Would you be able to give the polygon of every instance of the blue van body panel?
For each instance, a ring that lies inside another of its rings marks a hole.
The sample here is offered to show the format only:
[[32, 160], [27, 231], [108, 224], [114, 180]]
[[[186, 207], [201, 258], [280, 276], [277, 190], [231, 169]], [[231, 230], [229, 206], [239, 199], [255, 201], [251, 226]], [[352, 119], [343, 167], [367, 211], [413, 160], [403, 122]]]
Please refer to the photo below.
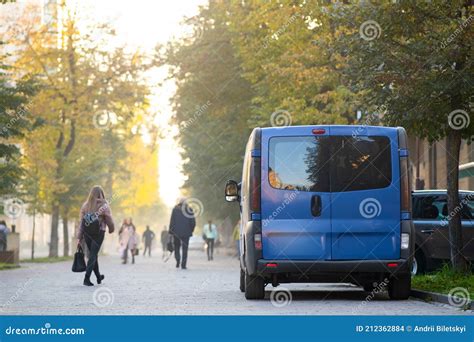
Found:
[[345, 135], [360, 136], [385, 136], [390, 139], [392, 179], [390, 184], [387, 188], [331, 193], [331, 203], [332, 217], [331, 224], [333, 237], [332, 254], [332, 260], [349, 260], [353, 259], [364, 260], [381, 260], [396, 259], [400, 257], [400, 191], [399, 180], [400, 176], [398, 142], [398, 133], [396, 128], [378, 127], [365, 127], [361, 130], [346, 126], [331, 126], [330, 136]]
[[307, 126], [301, 127], [294, 126], [290, 127], [262, 129], [262, 185], [261, 189], [262, 233], [263, 255], [264, 259], [315, 260], [331, 260], [331, 225], [330, 220], [331, 216], [330, 207], [330, 193], [319, 193], [323, 204], [322, 213], [317, 219], [311, 215], [310, 206], [311, 196], [315, 193], [292, 190], [286, 190], [276, 189], [270, 186], [268, 175], [269, 171], [269, 141], [272, 137], [295, 136], [305, 136], [312, 135], [312, 128], [322, 128], [326, 130], [325, 136], [329, 133], [328, 126], [321, 126], [313, 127]]
[[[261, 171], [261, 208], [263, 259], [268, 260], [391, 260], [400, 258], [400, 172], [397, 128], [362, 126], [323, 126], [295, 126], [280, 128], [262, 128]], [[269, 151], [270, 139], [274, 137], [290, 137], [313, 136], [313, 129], [324, 129], [325, 133], [317, 136], [384, 136], [390, 140], [390, 149], [392, 178], [389, 186], [377, 189], [339, 192], [315, 192], [273, 188], [269, 182]], [[321, 201], [321, 213], [316, 218], [311, 212], [311, 198], [317, 195]]]

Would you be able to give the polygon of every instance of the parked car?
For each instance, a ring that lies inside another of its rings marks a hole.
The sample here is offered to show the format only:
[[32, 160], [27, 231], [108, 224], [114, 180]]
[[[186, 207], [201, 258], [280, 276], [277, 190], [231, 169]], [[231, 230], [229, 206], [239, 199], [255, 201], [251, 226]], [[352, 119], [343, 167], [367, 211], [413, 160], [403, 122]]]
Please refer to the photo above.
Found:
[[[450, 258], [450, 253], [449, 232], [448, 225], [450, 216], [448, 211], [446, 190], [423, 190], [412, 192], [413, 208], [413, 221], [416, 233], [415, 254], [412, 270], [412, 275], [434, 270], [443, 264], [443, 262], [449, 262]], [[460, 191], [460, 207], [462, 223], [463, 251], [465, 256], [470, 260], [474, 260], [474, 191]]]
[[358, 126], [293, 126], [289, 127], [254, 128], [246, 147], [241, 183], [231, 180], [227, 182], [225, 191], [226, 201], [239, 201], [241, 210], [240, 249], [240, 288], [247, 299], [263, 299], [266, 284], [277, 286], [281, 283], [304, 282], [338, 282], [358, 284], [368, 291], [373, 289], [374, 282], [388, 281], [389, 296], [393, 299], [407, 299], [411, 288], [411, 266], [414, 247], [414, 230], [411, 218], [411, 192], [409, 188], [407, 138], [405, 130], [401, 128]]

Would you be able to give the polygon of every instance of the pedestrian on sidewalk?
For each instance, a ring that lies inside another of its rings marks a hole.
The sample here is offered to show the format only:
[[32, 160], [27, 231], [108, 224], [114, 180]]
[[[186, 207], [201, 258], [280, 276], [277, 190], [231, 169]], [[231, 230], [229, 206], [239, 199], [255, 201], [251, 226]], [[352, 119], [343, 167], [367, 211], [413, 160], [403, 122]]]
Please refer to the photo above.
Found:
[[161, 230], [160, 240], [162, 247], [162, 259], [165, 259], [166, 255], [168, 251], [167, 246], [169, 239], [169, 234], [166, 224], [163, 228], [162, 232]]
[[204, 225], [203, 230], [203, 235], [205, 242], [206, 240], [207, 247], [207, 251], [208, 261], [214, 260], [213, 259], [214, 245], [218, 235], [217, 229], [217, 225], [213, 224], [211, 219], [209, 219], [207, 224]]
[[107, 226], [110, 234], [112, 234], [115, 228], [109, 203], [106, 201], [103, 189], [99, 186], [94, 186], [90, 191], [87, 199], [82, 206], [80, 212], [80, 225], [78, 235], [78, 246], [84, 240], [89, 251], [89, 256], [86, 268], [86, 273], [83, 283], [86, 287], [95, 285], [89, 280], [93, 270], [99, 285], [105, 279], [104, 274], [100, 274], [98, 259], [98, 254], [104, 239], [106, 228]]
[[123, 261], [122, 264], [127, 264], [128, 260], [128, 254], [130, 250], [132, 258], [132, 264], [136, 263], [135, 262], [135, 258], [138, 241], [136, 232], [136, 228], [133, 223], [132, 218], [126, 218], [119, 232], [120, 243], [122, 252], [122, 257]]
[[10, 231], [5, 221], [1, 219], [0, 224], [0, 252], [8, 250], [7, 249], [7, 238]]
[[151, 231], [149, 226], [147, 224], [146, 229], [147, 230], [143, 233], [142, 240], [144, 243], [145, 244], [144, 251], [143, 255], [145, 255], [148, 249], [149, 257], [151, 257], [151, 248], [152, 242], [155, 237], [155, 233], [152, 231]]
[[[171, 216], [169, 233], [173, 234], [176, 264], [176, 268], [179, 268], [186, 269], [189, 243], [189, 240], [193, 233], [196, 224], [193, 209], [186, 204], [185, 199], [180, 199], [177, 205], [173, 208]], [[182, 260], [181, 257], [181, 251], [182, 253]]]

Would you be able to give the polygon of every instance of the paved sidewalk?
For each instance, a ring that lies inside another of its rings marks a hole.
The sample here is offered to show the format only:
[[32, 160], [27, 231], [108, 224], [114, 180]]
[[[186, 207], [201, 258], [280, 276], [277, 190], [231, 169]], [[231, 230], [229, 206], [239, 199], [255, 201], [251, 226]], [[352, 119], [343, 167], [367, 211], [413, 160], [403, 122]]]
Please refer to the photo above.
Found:
[[208, 262], [202, 251], [191, 251], [187, 270], [176, 269], [174, 259], [165, 264], [155, 250], [155, 256], [151, 258], [139, 256], [135, 265], [121, 265], [118, 256], [100, 257], [100, 267], [106, 278], [102, 285], [91, 287], [82, 286], [83, 274], [71, 273], [71, 262], [65, 262], [50, 264], [25, 264], [19, 269], [0, 272], [0, 314], [30, 315], [174, 315], [349, 315], [453, 315], [470, 313], [443, 305], [426, 303], [418, 300], [396, 301], [389, 301], [385, 294], [378, 295], [372, 300], [366, 301], [367, 294], [354, 286], [334, 285], [294, 284], [281, 286], [291, 290], [291, 298], [280, 296], [281, 301], [270, 301], [272, 286], [267, 286], [267, 299], [262, 301], [247, 301], [238, 289], [239, 279], [238, 260], [218, 254], [213, 262]]

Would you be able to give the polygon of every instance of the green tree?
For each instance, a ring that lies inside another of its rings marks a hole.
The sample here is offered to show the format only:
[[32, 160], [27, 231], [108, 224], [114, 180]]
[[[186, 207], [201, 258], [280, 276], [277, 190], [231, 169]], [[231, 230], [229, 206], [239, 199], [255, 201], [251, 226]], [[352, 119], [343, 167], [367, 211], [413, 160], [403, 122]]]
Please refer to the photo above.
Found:
[[[274, 2], [250, 1], [233, 3], [228, 15], [230, 26], [235, 33], [234, 43], [241, 59], [245, 78], [250, 81], [255, 92], [252, 102], [253, 125], [308, 124], [344, 124], [354, 122], [358, 103], [357, 95], [344, 85], [341, 74], [337, 71], [345, 64], [347, 58], [333, 49], [322, 49], [322, 44], [333, 39], [335, 32], [334, 23], [318, 2], [301, 2], [290, 0]], [[277, 122], [279, 111], [282, 112], [281, 122]]]
[[248, 123], [253, 92], [250, 83], [242, 77], [241, 63], [232, 44], [232, 33], [229, 29], [227, 9], [225, 3], [212, 1], [208, 7], [201, 8], [200, 14], [188, 20], [194, 29], [195, 35], [169, 45], [161, 63], [172, 66], [170, 75], [177, 80], [177, 92], [173, 99], [175, 114], [175, 122], [179, 128], [179, 140], [183, 149], [184, 171], [188, 178], [183, 188], [189, 196], [196, 197], [203, 203], [205, 216], [214, 219], [224, 219], [230, 215], [235, 219], [238, 211], [229, 212], [229, 205], [222, 200], [222, 190], [227, 178], [239, 179], [241, 175], [243, 154], [247, 138], [251, 130]]
[[[18, 43], [22, 48], [17, 63], [18, 68], [36, 77], [42, 83], [42, 88], [32, 101], [31, 108], [35, 115], [44, 119], [45, 124], [34, 137], [39, 140], [23, 142], [32, 150], [32, 146], [41, 146], [42, 154], [48, 162], [50, 168], [46, 170], [40, 169], [44, 174], [41, 178], [49, 177], [48, 188], [44, 188], [44, 198], [48, 201], [52, 220], [50, 250], [50, 257], [58, 256], [58, 226], [60, 218], [66, 223], [71, 214], [77, 214], [77, 208], [91, 184], [99, 179], [103, 180], [106, 163], [98, 163], [99, 159], [114, 159], [118, 154], [106, 152], [121, 146], [102, 146], [104, 130], [110, 129], [116, 133], [124, 127], [128, 127], [128, 121], [146, 110], [148, 90], [142, 77], [142, 73], [147, 66], [139, 53], [127, 53], [124, 48], [108, 49], [106, 42], [112, 39], [113, 32], [103, 25], [95, 25], [87, 33], [79, 32], [76, 16], [64, 6], [64, 16], [60, 31], [55, 27], [41, 27], [34, 31], [27, 32]], [[64, 253], [69, 253], [66, 240]]]
[[387, 109], [383, 119], [386, 124], [404, 126], [410, 133], [433, 142], [446, 138], [447, 183], [448, 191], [448, 209], [451, 214], [449, 222], [449, 234], [451, 246], [451, 262], [456, 270], [467, 270], [467, 263], [463, 250], [459, 196], [458, 192], [459, 180], [458, 168], [460, 147], [462, 139], [466, 139], [470, 142], [474, 133], [474, 124], [470, 123], [473, 102], [472, 91], [474, 82], [473, 55], [474, 31], [471, 1], [458, 0], [449, 2], [443, 1], [416, 2], [406, 1], [376, 5], [364, 4], [350, 4], [328, 7], [328, 14], [339, 23], [337, 39], [329, 43], [328, 48], [337, 49], [349, 57], [347, 68], [343, 71], [349, 86], [368, 92], [364, 96], [366, 107], [381, 106]]
[[31, 118], [27, 104], [28, 96], [32, 95], [34, 88], [31, 82], [26, 82], [20, 81], [16, 83], [12, 81], [10, 76], [11, 68], [3, 63], [3, 57], [0, 61], [0, 175], [0, 197], [11, 195], [17, 192], [17, 186], [22, 176], [21, 159], [21, 155], [18, 143], [19, 143], [25, 132], [31, 126], [29, 121]]

